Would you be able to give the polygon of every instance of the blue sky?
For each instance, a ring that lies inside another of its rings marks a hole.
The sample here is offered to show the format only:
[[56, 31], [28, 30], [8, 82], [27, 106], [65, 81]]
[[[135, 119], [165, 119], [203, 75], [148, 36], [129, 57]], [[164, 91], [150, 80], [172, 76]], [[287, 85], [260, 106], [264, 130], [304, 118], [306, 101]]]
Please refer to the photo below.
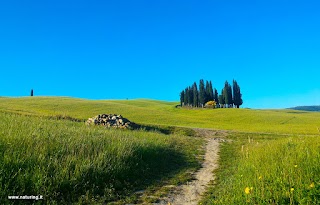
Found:
[[320, 14], [318, 1], [271, 1], [223, 1], [219, 0], [201, 1], [175, 0], [143, 1], [138, 0], [132, 1], [57, 0], [53, 1], [40, 0], [0, 1], [0, 96], [28, 96], [32, 87], [36, 96], [68, 96], [92, 99], [121, 99], [148, 98], [172, 101], [178, 101], [180, 91], [199, 79], [212, 80], [214, 86], [220, 92], [225, 81], [237, 80], [241, 88], [244, 103], [242, 107], [261, 108], [282, 108], [300, 105], [320, 105]]

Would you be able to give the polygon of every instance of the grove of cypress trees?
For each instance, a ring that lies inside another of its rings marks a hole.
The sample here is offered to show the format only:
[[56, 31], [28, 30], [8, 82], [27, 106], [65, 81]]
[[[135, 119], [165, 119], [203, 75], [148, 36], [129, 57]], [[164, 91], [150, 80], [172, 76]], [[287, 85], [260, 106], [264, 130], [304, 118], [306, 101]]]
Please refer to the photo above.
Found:
[[[231, 108], [234, 104], [238, 108], [243, 103], [239, 85], [234, 79], [232, 87], [226, 80], [220, 95], [216, 89], [212, 87], [212, 82], [208, 81], [204, 82], [202, 78], [199, 83], [199, 88], [195, 82], [190, 86], [186, 87], [185, 89], [180, 92], [180, 106], [203, 107], [209, 101], [216, 101], [216, 107], [227, 107]], [[31, 94], [33, 96], [33, 89]]]

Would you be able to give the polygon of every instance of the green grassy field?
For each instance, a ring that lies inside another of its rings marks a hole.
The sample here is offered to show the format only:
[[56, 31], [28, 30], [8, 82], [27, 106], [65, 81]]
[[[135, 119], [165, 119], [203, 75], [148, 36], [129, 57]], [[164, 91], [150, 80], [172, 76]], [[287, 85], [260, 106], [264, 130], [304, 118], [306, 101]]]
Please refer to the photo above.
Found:
[[[143, 188], [152, 195], [163, 195], [163, 185], [181, 183], [191, 178], [190, 171], [198, 168], [201, 159], [203, 139], [195, 136], [187, 127], [194, 127], [231, 130], [229, 137], [231, 142], [222, 143], [220, 153], [220, 168], [216, 171], [217, 179], [214, 186], [208, 191], [201, 204], [320, 204], [320, 113], [286, 110], [217, 109], [188, 109], [174, 108], [177, 103], [147, 100], [120, 100], [114, 101], [45, 97], [28, 97], [24, 98], [0, 98], [0, 159], [1, 204], [9, 203], [6, 199], [8, 195], [44, 195], [50, 204], [91, 204], [113, 201], [117, 204], [151, 202], [155, 199], [141, 198], [132, 193]], [[101, 113], [112, 113], [121, 114], [130, 120], [140, 124], [158, 126], [167, 131], [166, 135], [159, 132], [110, 130], [99, 127], [86, 127], [83, 120]]]
[[[140, 189], [157, 188], [159, 184], [168, 182], [175, 184], [182, 183], [192, 177], [185, 172], [192, 172], [200, 166], [197, 156], [203, 152], [198, 149], [204, 143], [201, 138], [176, 135], [166, 135], [154, 132], [138, 131], [115, 130], [98, 127], [86, 126], [82, 123], [63, 120], [54, 120], [30, 116], [23, 116], [15, 114], [0, 113], [0, 154], [0, 183], [0, 204], [11, 203], [6, 198], [11, 195], [43, 195], [48, 204], [93, 203], [101, 203], [121, 200], [131, 202], [137, 202], [137, 198], [131, 194]], [[176, 181], [170, 181], [173, 177]]]
[[7, 112], [12, 112], [33, 115], [56, 116], [67, 116], [83, 120], [101, 113], [120, 113], [125, 117], [137, 123], [148, 124], [168, 125], [220, 129], [247, 132], [258, 132], [282, 134], [320, 134], [320, 113], [309, 112], [290, 110], [262, 110], [240, 109], [178, 109], [174, 107], [179, 103], [148, 100], [87, 100], [71, 98], [37, 97], [27, 97], [23, 98], [0, 98], [0, 111]]
[[[201, 152], [198, 148], [202, 146], [203, 140], [196, 137], [173, 135], [165, 135], [160, 133], [141, 131], [133, 131], [106, 129], [101, 127], [86, 126], [82, 123], [63, 120], [53, 120], [30, 116], [23, 116], [15, 114], [1, 114], [0, 115], [1, 122], [0, 127], [0, 168], [1, 172], [0, 179], [1, 184], [0, 191], [0, 204], [10, 203], [6, 198], [11, 195], [43, 195], [49, 204], [91, 203], [110, 202], [119, 200], [133, 202], [137, 201], [131, 193], [141, 189], [154, 188], [154, 183], [159, 185], [159, 181], [176, 184], [181, 183], [191, 178], [190, 173], [200, 167], [198, 156]], [[174, 177], [177, 181], [169, 180]]]
[[214, 186], [208, 191], [206, 198], [202, 200], [202, 204], [212, 205], [213, 204], [280, 204], [320, 204], [320, 136], [293, 136], [287, 137], [275, 135], [239, 133], [233, 133], [228, 139], [232, 139], [232, 143], [226, 143], [222, 144], [220, 156], [220, 167], [217, 171], [217, 179]]

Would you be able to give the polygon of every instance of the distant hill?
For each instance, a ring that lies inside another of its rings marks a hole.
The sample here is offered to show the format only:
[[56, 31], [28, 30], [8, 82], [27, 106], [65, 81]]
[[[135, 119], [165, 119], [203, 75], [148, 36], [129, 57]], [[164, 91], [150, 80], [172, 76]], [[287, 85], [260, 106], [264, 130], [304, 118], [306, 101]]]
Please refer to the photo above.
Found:
[[298, 107], [288, 108], [289, 109], [297, 110], [306, 111], [311, 111], [320, 112], [320, 106], [296, 106]]

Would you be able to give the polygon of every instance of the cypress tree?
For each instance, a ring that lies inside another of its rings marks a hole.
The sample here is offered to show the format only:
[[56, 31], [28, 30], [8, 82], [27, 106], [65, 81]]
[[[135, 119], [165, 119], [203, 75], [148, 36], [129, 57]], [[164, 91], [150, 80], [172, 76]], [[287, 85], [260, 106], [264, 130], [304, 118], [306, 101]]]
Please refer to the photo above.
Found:
[[231, 107], [233, 103], [232, 100], [232, 90], [230, 85], [226, 80], [225, 85], [223, 91], [223, 95], [225, 102], [225, 104], [228, 106], [226, 107]]
[[30, 96], [33, 96], [34, 94], [34, 92], [32, 88], [31, 91]]
[[214, 100], [214, 94], [211, 80], [209, 83], [209, 100], [212, 101]]
[[180, 94], [180, 106], [182, 107], [184, 104], [184, 98], [185, 100], [184, 96], [185, 94], [184, 93], [184, 89]]
[[189, 87], [188, 90], [189, 94], [188, 95], [189, 106], [192, 106], [193, 104], [193, 91], [191, 87]]
[[226, 108], [228, 103], [229, 103], [228, 94], [228, 83], [226, 80], [224, 87], [222, 91], [223, 99], [224, 99], [224, 103], [222, 104], [226, 104]]
[[208, 102], [210, 98], [210, 93], [209, 89], [210, 85], [209, 87], [209, 83], [210, 82], [206, 81], [205, 90], [205, 98], [204, 103]]
[[199, 106], [198, 97], [198, 91], [196, 82], [194, 82], [193, 87], [193, 106], [198, 107]]
[[223, 88], [220, 95], [219, 94], [219, 99], [220, 107], [224, 108], [225, 102], [223, 90]]
[[237, 82], [238, 81], [233, 80], [233, 98], [234, 104], [236, 107], [237, 108], [241, 107], [239, 106], [243, 104], [242, 95], [240, 91], [240, 88]]
[[189, 102], [188, 103], [189, 97], [189, 95], [188, 88], [185, 89], [185, 93], [184, 100], [185, 106], [187, 106]]
[[219, 106], [219, 97], [218, 92], [215, 88], [214, 91], [214, 99], [217, 105]]
[[229, 101], [228, 105], [229, 109], [231, 107], [232, 109], [233, 105], [233, 98], [231, 85], [229, 83], [228, 88], [228, 97]]
[[204, 81], [205, 80], [201, 79], [199, 85], [199, 102], [201, 107], [203, 107], [206, 99], [205, 98], [205, 88]]

